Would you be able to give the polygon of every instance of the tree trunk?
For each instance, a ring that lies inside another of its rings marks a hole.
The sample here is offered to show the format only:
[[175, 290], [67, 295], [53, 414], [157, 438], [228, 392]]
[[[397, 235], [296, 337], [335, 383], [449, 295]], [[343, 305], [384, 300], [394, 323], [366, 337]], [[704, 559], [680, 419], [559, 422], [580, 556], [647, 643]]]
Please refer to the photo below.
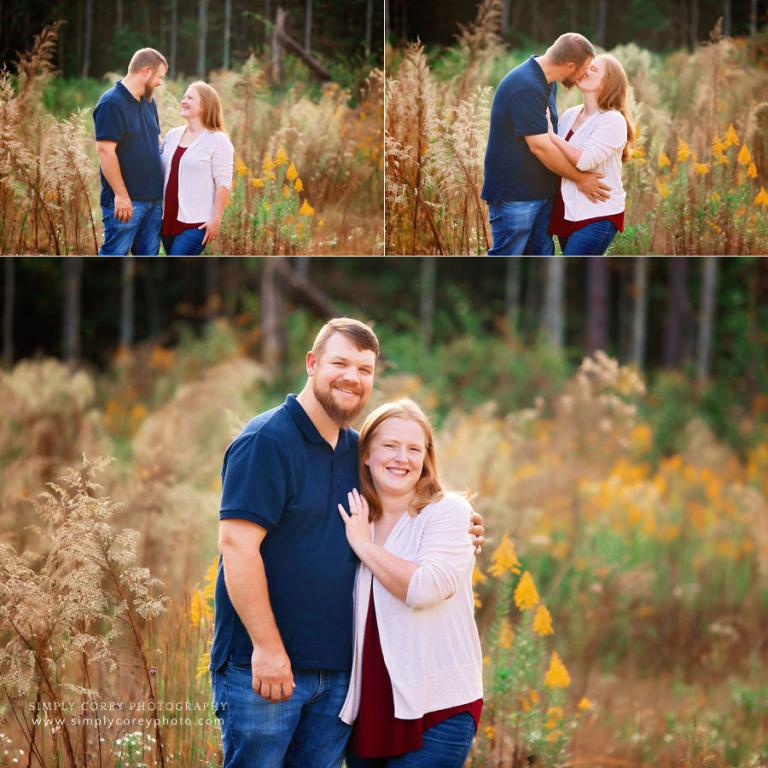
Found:
[[307, 280], [309, 275], [309, 257], [305, 256], [295, 257], [295, 272], [298, 277], [303, 280]]
[[63, 259], [64, 265], [64, 286], [62, 356], [69, 365], [75, 365], [79, 359], [81, 354], [80, 323], [82, 276], [82, 257], [67, 257]]
[[206, 301], [206, 319], [211, 320], [220, 315], [221, 303], [221, 297], [219, 291], [219, 257], [211, 256], [205, 259]]
[[701, 306], [700, 311], [699, 330], [697, 348], [697, 376], [699, 381], [703, 382], [709, 379], [711, 370], [712, 348], [716, 310], [717, 287], [719, 262], [717, 257], [702, 258]]
[[171, 12], [170, 35], [169, 68], [169, 75], [171, 79], [175, 79], [177, 75], [176, 61], [177, 57], [178, 21], [178, 0], [171, 0]]
[[121, 259], [122, 270], [121, 275], [121, 304], [120, 327], [120, 348], [127, 351], [133, 346], [134, 336], [135, 292], [135, 274], [136, 268], [135, 257], [127, 256]]
[[598, 0], [596, 27], [595, 40], [597, 45], [604, 48], [606, 44], [606, 32], [607, 22], [608, 0]]
[[642, 370], [645, 358], [647, 312], [648, 266], [647, 256], [635, 257], [633, 266], [634, 276], [634, 295], [632, 329], [631, 358], [634, 365], [638, 370]]
[[690, 40], [689, 47], [691, 52], [695, 51], [699, 42], [699, 0], [691, 0], [690, 5]]
[[225, 0], [224, 25], [223, 54], [222, 66], [226, 71], [230, 66], [230, 53], [231, 31], [232, 0]]
[[420, 320], [420, 335], [423, 346], [428, 349], [431, 345], [434, 329], [435, 296], [436, 284], [436, 257], [422, 257], [421, 262]]
[[89, 76], [91, 54], [93, 31], [93, 0], [85, 0], [84, 29], [83, 46], [82, 77], [85, 78]]
[[750, 0], [750, 37], [754, 38], [757, 34], [757, 0]]
[[732, 0], [724, 0], [723, 13], [723, 28], [722, 26], [723, 36], [728, 37], [732, 35]]
[[312, 23], [312, 0], [305, 0], [304, 41], [304, 48], [307, 53], [310, 53], [311, 47]]
[[370, 59], [372, 46], [372, 30], [373, 8], [373, 0], [367, 0], [366, 9], [365, 43], [365, 57], [367, 62]]
[[551, 256], [546, 263], [545, 294], [543, 310], [542, 327], [543, 336], [548, 343], [561, 350], [564, 342], [564, 293], [566, 262], [565, 257], [559, 257]]
[[511, 0], [502, 0], [501, 17], [501, 33], [505, 38], [509, 30], [510, 16], [510, 4]]
[[197, 63], [197, 70], [198, 78], [205, 79], [206, 75], [206, 49], [207, 37], [208, 15], [208, 0], [198, 0], [198, 40]]
[[685, 257], [668, 257], [668, 262], [670, 271], [669, 280], [669, 290], [666, 314], [666, 326], [664, 343], [663, 360], [664, 366], [668, 368], [677, 367], [681, 361], [683, 345], [683, 328], [688, 311], [687, 278], [687, 265]]
[[279, 262], [283, 261], [285, 257], [263, 258], [261, 266], [262, 344], [262, 362], [271, 370], [279, 374], [282, 370], [285, 341], [283, 284], [279, 276]]
[[589, 353], [599, 350], [606, 351], [608, 343], [608, 296], [609, 284], [608, 259], [604, 257], [594, 257], [588, 259], [588, 285], [587, 289], [588, 305], [587, 309], [588, 321], [588, 328], [587, 349]]
[[387, 41], [391, 41], [392, 33], [391, 21], [390, 0], [385, 0], [384, 13], [385, 37]]
[[271, 45], [271, 54], [272, 64], [271, 71], [273, 84], [278, 84], [282, 81], [283, 67], [283, 45], [282, 40], [284, 33], [284, 29], [286, 16], [286, 12], [283, 8], [278, 7], [276, 13], [276, 17], [272, 32]]
[[124, 4], [123, 0], [116, 0], [116, 18], [115, 29], [116, 33], [120, 33], [122, 29], [124, 20]]
[[5, 258], [4, 281], [3, 326], [3, 366], [6, 370], [10, 370], [13, 366], [14, 354], [13, 335], [14, 325], [15, 287], [15, 261], [14, 257], [9, 256]]
[[521, 258], [507, 258], [502, 260], [506, 262], [505, 287], [505, 311], [507, 331], [510, 335], [517, 335], [519, 328], [521, 273]]

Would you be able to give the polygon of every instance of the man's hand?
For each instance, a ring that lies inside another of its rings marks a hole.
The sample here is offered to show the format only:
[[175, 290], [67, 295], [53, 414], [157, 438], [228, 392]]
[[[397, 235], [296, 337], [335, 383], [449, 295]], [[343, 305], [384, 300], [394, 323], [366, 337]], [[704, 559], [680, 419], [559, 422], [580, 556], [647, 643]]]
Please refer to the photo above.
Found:
[[483, 519], [480, 514], [473, 510], [470, 520], [469, 532], [472, 537], [472, 542], [474, 546], [474, 550], [476, 555], [482, 551], [482, 546], [485, 540], [484, 537], [485, 529], [483, 523]]
[[586, 171], [580, 176], [580, 181], [576, 182], [579, 189], [591, 202], [595, 203], [609, 199], [610, 187], [599, 180], [603, 178], [603, 175], [595, 172]]
[[254, 647], [252, 658], [252, 686], [254, 691], [270, 702], [277, 702], [289, 699], [294, 691], [295, 684], [291, 669], [290, 659], [282, 648], [274, 650], [270, 650]]
[[129, 195], [115, 194], [114, 201], [114, 217], [120, 222], [124, 223], [130, 220], [132, 216], [132, 202]]

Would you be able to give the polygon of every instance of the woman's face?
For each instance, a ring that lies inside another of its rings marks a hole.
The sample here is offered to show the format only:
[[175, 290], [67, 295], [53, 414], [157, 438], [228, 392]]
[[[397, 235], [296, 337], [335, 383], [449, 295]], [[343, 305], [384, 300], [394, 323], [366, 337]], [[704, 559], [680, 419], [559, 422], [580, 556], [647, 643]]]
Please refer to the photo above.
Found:
[[187, 119], [195, 117], [200, 117], [202, 114], [202, 101], [199, 94], [196, 89], [190, 86], [187, 90], [181, 101], [181, 107], [180, 111], [182, 116]]
[[364, 462], [370, 469], [374, 486], [379, 495], [398, 496], [406, 496], [412, 494], [421, 476], [426, 453], [425, 436], [422, 427], [415, 421], [398, 417], [391, 417], [383, 422], [376, 431], [369, 445], [368, 455]]
[[603, 86], [606, 68], [604, 59], [598, 55], [583, 76], [577, 83], [577, 87], [584, 93], [599, 93]]

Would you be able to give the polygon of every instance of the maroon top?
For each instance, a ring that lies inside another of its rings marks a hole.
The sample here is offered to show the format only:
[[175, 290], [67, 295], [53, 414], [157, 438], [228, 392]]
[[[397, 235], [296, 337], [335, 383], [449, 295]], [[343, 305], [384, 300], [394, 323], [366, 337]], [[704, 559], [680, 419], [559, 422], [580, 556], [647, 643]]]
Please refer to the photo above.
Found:
[[194, 223], [186, 223], [178, 220], [178, 188], [180, 160], [187, 148], [178, 146], [171, 161], [171, 168], [165, 192], [164, 200], [163, 219], [161, 234], [168, 236], [177, 235], [186, 230], [199, 228], [204, 222]]
[[359, 713], [354, 725], [350, 743], [357, 756], [366, 758], [375, 757], [390, 757], [421, 749], [423, 731], [457, 714], [469, 712], [478, 727], [483, 705], [482, 698], [466, 704], [427, 713], [422, 718], [409, 720], [394, 717], [394, 705], [391, 681], [381, 649], [372, 589], [365, 631], [363, 648], [361, 697]]
[[[567, 238], [574, 232], [593, 222], [602, 221], [611, 221], [619, 232], [624, 232], [624, 211], [611, 215], [600, 216], [578, 221], [572, 221], [565, 219], [565, 210], [560, 185], [558, 185], [556, 195], [553, 202], [553, 208], [549, 225], [549, 234], [556, 235], [562, 238]], [[571, 128], [564, 140], [569, 141], [574, 132]]]

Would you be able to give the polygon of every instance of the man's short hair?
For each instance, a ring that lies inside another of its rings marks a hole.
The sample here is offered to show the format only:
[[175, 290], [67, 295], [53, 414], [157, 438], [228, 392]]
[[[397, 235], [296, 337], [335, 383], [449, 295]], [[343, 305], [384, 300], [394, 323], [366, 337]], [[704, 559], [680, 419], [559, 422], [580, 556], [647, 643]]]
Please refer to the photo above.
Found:
[[368, 350], [373, 351], [377, 359], [379, 355], [379, 341], [372, 329], [364, 323], [353, 318], [344, 317], [333, 319], [325, 323], [316, 336], [311, 350], [318, 358], [321, 354], [327, 341], [335, 333], [340, 333], [346, 337], [360, 350]]
[[593, 46], [589, 40], [579, 33], [570, 32], [562, 35], [550, 46], [546, 53], [547, 57], [554, 63], [558, 65], [569, 63], [574, 63], [578, 68], [589, 58], [594, 58], [596, 54]]
[[137, 73], [146, 67], [150, 67], [154, 70], [157, 70], [163, 64], [167, 71], [168, 65], [166, 58], [158, 51], [152, 48], [144, 48], [136, 51], [131, 58], [128, 69], [129, 73]]

